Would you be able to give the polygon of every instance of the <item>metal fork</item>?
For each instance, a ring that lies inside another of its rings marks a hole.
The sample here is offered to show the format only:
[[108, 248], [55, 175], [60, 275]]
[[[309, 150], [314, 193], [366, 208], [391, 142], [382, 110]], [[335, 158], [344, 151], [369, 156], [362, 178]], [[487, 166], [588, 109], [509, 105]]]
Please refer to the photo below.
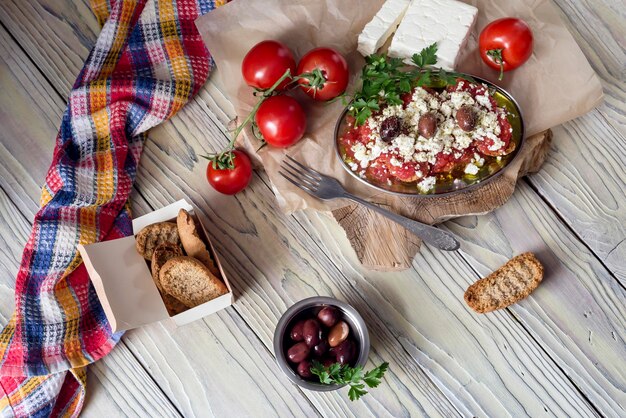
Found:
[[359, 203], [401, 225], [419, 237], [424, 241], [440, 249], [448, 251], [454, 251], [460, 249], [460, 243], [452, 234], [430, 225], [424, 224], [389, 211], [362, 199], [347, 192], [337, 180], [322, 174], [302, 164], [290, 156], [286, 156], [279, 172], [285, 179], [314, 197], [324, 200], [339, 198], [349, 199]]

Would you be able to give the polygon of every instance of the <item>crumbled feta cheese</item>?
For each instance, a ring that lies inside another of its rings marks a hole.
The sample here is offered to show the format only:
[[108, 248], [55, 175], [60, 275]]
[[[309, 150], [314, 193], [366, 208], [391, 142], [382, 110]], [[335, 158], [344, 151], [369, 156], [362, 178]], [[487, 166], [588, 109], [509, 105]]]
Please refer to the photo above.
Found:
[[435, 186], [436, 182], [436, 178], [433, 176], [428, 176], [430, 177], [426, 177], [420, 181], [417, 185], [418, 189], [423, 192], [427, 192], [433, 188]]
[[468, 163], [464, 171], [466, 174], [475, 175], [478, 173], [479, 169], [477, 166], [471, 163]]
[[463, 150], [467, 149], [471, 144], [473, 139], [471, 135], [460, 128], [459, 127], [455, 127], [452, 132], [453, 136], [454, 136], [455, 140], [453, 145], [456, 149]]
[[444, 116], [449, 117], [452, 113], [452, 109], [449, 104], [448, 102], [445, 102], [441, 104], [440, 109]]
[[382, 112], [382, 116], [385, 118], [392, 116], [396, 116], [400, 117], [403, 116], [403, 110], [402, 105], [397, 105], [393, 106], [389, 106], [384, 108]]
[[472, 162], [479, 167], [481, 167], [483, 166], [485, 161], [478, 153], [474, 153], [474, 156]]
[[417, 162], [427, 162], [429, 158], [428, 154], [425, 152], [418, 152], [413, 155], [413, 159]]
[[389, 160], [391, 165], [395, 166], [400, 167], [402, 166], [402, 162], [401, 162], [395, 157], [393, 157]]
[[490, 110], [492, 110], [492, 105], [490, 100], [486, 93], [483, 95], [477, 95], [475, 98], [478, 103], [483, 106]]
[[464, 105], [473, 105], [475, 102], [470, 93], [465, 91], [457, 92], [455, 91], [450, 94], [450, 102], [453, 108], [458, 109]]
[[414, 151], [415, 139], [409, 136], [405, 135], [400, 135], [392, 140], [392, 146], [396, 147], [400, 155], [406, 159], [408, 159], [413, 156]]

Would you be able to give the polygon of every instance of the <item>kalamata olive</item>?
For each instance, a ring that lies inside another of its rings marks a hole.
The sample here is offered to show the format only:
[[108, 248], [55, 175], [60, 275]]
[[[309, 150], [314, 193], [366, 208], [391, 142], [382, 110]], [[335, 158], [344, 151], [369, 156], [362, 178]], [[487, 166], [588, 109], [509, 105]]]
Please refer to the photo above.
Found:
[[322, 358], [321, 363], [324, 367], [328, 367], [332, 365], [337, 362], [335, 357], [333, 356], [326, 356]]
[[318, 321], [314, 319], [309, 319], [304, 322], [303, 327], [303, 334], [305, 343], [310, 347], [312, 347], [318, 344], [321, 338], [321, 329], [320, 325]]
[[339, 321], [336, 325], [332, 327], [329, 333], [328, 340], [330, 346], [335, 347], [344, 341], [348, 337], [349, 333], [349, 327], [347, 323], [343, 321]]
[[343, 365], [349, 364], [353, 361], [356, 354], [356, 347], [352, 340], [347, 339], [334, 348], [337, 362]]
[[464, 131], [468, 132], [473, 130], [476, 124], [476, 114], [470, 106], [464, 105], [457, 110], [456, 116], [456, 120], [459, 127]]
[[319, 311], [317, 316], [320, 322], [327, 327], [331, 327], [335, 325], [340, 318], [340, 314], [337, 309], [333, 307], [328, 306]]
[[289, 360], [294, 363], [299, 363], [304, 360], [308, 357], [310, 352], [310, 348], [306, 344], [305, 342], [299, 342], [292, 346], [287, 352], [287, 356]]
[[305, 378], [309, 378], [313, 377], [313, 375], [310, 369], [311, 369], [311, 362], [308, 360], [303, 360], [298, 364], [297, 368], [297, 372], [301, 377]]
[[292, 328], [291, 331], [290, 336], [293, 341], [301, 341], [304, 339], [303, 332], [303, 328], [304, 320], [300, 320], [302, 321], [298, 321]]
[[400, 119], [396, 116], [391, 116], [382, 121], [379, 132], [382, 140], [385, 142], [390, 142], [400, 134], [402, 130], [402, 123]]
[[420, 118], [418, 122], [418, 131], [421, 136], [425, 138], [431, 138], [435, 134], [437, 127], [437, 119], [436, 115], [431, 112], [423, 114]]
[[326, 353], [328, 351], [329, 347], [328, 341], [326, 339], [322, 339], [318, 344], [313, 347], [313, 354], [316, 356], [320, 357]]

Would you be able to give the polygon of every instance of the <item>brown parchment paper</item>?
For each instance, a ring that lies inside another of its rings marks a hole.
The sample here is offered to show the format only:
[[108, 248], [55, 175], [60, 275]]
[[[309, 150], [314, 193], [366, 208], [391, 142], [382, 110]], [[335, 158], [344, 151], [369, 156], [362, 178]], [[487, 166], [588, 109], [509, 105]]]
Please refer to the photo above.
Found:
[[[476, 0], [468, 2], [479, 8], [477, 21], [457, 69], [482, 77], [502, 86], [514, 96], [522, 109], [528, 137], [588, 112], [602, 101], [602, 88], [600, 82], [578, 46], [561, 21], [557, 10], [550, 0], [518, 1]], [[331, 46], [344, 54], [348, 61], [352, 75], [348, 91], [353, 90], [364, 60], [356, 50], [357, 37], [366, 23], [375, 15], [384, 1], [378, 0], [235, 0], [197, 19], [196, 24], [218, 68], [216, 74], [226, 95], [233, 103], [240, 119], [248, 113], [255, 103], [252, 91], [242, 80], [240, 66], [247, 51], [258, 42], [267, 39], [277, 39], [288, 45], [298, 58], [316, 46]], [[286, 153], [321, 172], [337, 178], [348, 190], [365, 198], [374, 199], [380, 193], [358, 182], [343, 169], [334, 149], [334, 127], [343, 106], [340, 102], [330, 104], [314, 103], [298, 91], [295, 95], [306, 111], [308, 124], [305, 136], [299, 143], [287, 149], [264, 148], [256, 152], [259, 144], [249, 129], [240, 136], [238, 143], [261, 162], [273, 185], [280, 207], [286, 212], [312, 207], [319, 210], [333, 210], [347, 205], [345, 201], [322, 202], [305, 194], [278, 175], [279, 165]], [[478, 33], [489, 21], [506, 16], [520, 17], [529, 24], [534, 34], [534, 53], [527, 63], [518, 69], [505, 74], [505, 81], [497, 82], [498, 73], [483, 64], [476, 49]], [[477, 212], [471, 204], [464, 209], [455, 204], [448, 213], [442, 213], [438, 219]], [[522, 165], [537, 165], [537, 161], [521, 161], [508, 178], [516, 179]], [[490, 208], [481, 208], [480, 213], [486, 212]]]

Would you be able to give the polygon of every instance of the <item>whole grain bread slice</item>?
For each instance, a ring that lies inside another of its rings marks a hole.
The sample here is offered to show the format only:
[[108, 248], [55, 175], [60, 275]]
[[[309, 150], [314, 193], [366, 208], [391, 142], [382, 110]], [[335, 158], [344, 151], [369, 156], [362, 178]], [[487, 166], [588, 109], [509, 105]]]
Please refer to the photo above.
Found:
[[174, 316], [187, 310], [189, 307], [184, 304], [174, 297], [166, 293], [162, 293], [162, 299], [170, 316]]
[[187, 255], [197, 259], [205, 265], [215, 277], [220, 277], [220, 273], [211, 255], [207, 249], [205, 244], [200, 237], [198, 233], [197, 227], [191, 215], [184, 209], [180, 209], [177, 219], [177, 225], [181, 241]]
[[162, 267], [169, 259], [177, 257], [183, 256], [183, 252], [179, 245], [166, 242], [157, 246], [153, 252], [151, 263], [151, 270], [153, 281], [161, 293], [165, 293], [165, 291], [160, 283], [159, 274]]
[[484, 313], [507, 307], [525, 298], [538, 287], [543, 278], [543, 266], [532, 253], [528, 252], [514, 257], [501, 267], [486, 277], [481, 279], [469, 287], [464, 294], [465, 301], [473, 310], [479, 313]]
[[171, 222], [162, 222], [149, 225], [140, 230], [136, 237], [136, 247], [138, 252], [147, 260], [151, 260], [154, 250], [161, 244], [167, 242], [177, 244], [180, 242], [177, 225]]
[[167, 261], [162, 267], [160, 271], [159, 277], [161, 284], [167, 293], [171, 295], [189, 307], [194, 307], [227, 293], [228, 289], [222, 281], [213, 275], [205, 265], [193, 257], [184, 256], [173, 258]]
[[159, 274], [162, 267], [169, 259], [184, 255], [179, 245], [166, 242], [156, 247], [153, 253], [151, 264], [151, 271], [153, 280], [159, 291], [170, 316], [172, 316], [185, 311], [188, 307], [174, 297], [168, 294], [162, 286], [160, 281]]

